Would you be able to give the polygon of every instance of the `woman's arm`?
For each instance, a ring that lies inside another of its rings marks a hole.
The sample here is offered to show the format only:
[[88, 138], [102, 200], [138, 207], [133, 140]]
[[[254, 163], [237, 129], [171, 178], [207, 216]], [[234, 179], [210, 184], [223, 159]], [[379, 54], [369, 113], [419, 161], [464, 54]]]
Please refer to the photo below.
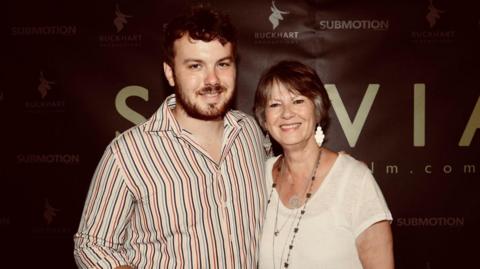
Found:
[[387, 221], [381, 221], [374, 224], [361, 233], [356, 240], [356, 244], [360, 259], [364, 269], [394, 269], [393, 245], [393, 241], [390, 223]]

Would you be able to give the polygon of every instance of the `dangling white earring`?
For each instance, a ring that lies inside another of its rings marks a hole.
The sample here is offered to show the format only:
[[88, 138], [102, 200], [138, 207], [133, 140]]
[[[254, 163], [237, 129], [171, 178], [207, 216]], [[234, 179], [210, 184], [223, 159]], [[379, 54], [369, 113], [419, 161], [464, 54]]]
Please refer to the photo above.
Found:
[[321, 147], [323, 143], [325, 136], [322, 129], [320, 125], [318, 125], [316, 129], [315, 136], [315, 140], [319, 147]]
[[264, 139], [263, 144], [263, 146], [265, 150], [267, 156], [270, 157], [272, 156], [272, 144], [269, 135], [269, 133], [267, 132]]

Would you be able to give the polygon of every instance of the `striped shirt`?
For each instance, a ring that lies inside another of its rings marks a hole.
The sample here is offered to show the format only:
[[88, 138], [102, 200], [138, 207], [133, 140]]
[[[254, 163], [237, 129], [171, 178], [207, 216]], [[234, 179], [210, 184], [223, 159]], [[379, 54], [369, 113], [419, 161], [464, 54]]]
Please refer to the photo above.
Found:
[[113, 140], [107, 148], [94, 174], [83, 212], [78, 232], [74, 236], [75, 247], [74, 254], [77, 265], [81, 268], [114, 268], [121, 265], [128, 265], [139, 268], [256, 268], [258, 257], [258, 244], [265, 211], [265, 200], [264, 166], [265, 156], [262, 133], [252, 117], [235, 110], [229, 111], [224, 118], [224, 131], [221, 160], [217, 163], [212, 160], [203, 148], [194, 141], [189, 133], [181, 129], [171, 110], [175, 105], [175, 97], [171, 94], [149, 121], [128, 130]]

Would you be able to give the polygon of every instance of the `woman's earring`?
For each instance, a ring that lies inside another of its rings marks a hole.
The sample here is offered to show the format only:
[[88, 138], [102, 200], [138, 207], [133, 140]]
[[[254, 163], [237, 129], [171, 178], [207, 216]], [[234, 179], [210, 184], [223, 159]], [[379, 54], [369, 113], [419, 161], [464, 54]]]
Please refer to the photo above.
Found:
[[325, 136], [322, 129], [320, 125], [318, 125], [316, 129], [315, 136], [315, 140], [319, 147], [321, 147], [323, 143]]
[[265, 150], [267, 156], [270, 157], [272, 156], [272, 145], [268, 132], [267, 132], [264, 139], [263, 144], [263, 146]]

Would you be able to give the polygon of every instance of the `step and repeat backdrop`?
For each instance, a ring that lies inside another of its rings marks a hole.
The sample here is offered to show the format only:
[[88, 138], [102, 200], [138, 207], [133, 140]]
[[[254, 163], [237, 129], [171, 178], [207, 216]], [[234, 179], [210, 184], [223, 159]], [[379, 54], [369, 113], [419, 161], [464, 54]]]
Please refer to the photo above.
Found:
[[[343, 150], [368, 164], [383, 191], [394, 217], [393, 224], [396, 265], [399, 269], [476, 268], [480, 233], [480, 85], [480, 13], [474, 1], [423, 0], [407, 1], [288, 0], [222, 1], [208, 1], [213, 6], [228, 13], [238, 29], [239, 45], [237, 108], [252, 114], [253, 96], [258, 79], [265, 68], [282, 59], [297, 59], [315, 68], [324, 82], [333, 103], [327, 146], [336, 151]], [[147, 119], [171, 91], [164, 80], [159, 43], [163, 25], [194, 1], [117, 0], [95, 1], [20, 0], [7, 3], [3, 12], [1, 29], [0, 116], [2, 129], [0, 135], [0, 228], [2, 264], [12, 264], [16, 269], [34, 265], [40, 268], [74, 268], [72, 236], [76, 231], [91, 177], [105, 147], [119, 133]]]

